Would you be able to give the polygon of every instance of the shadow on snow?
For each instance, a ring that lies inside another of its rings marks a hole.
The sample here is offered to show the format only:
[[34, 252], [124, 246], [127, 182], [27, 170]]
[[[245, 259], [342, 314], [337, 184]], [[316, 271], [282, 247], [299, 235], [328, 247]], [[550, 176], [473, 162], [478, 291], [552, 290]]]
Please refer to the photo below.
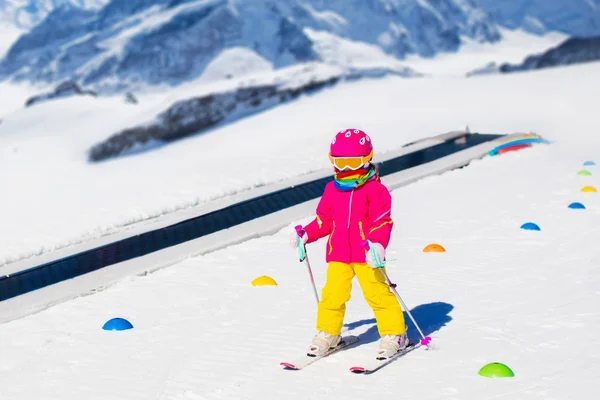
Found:
[[[425, 337], [440, 329], [453, 319], [449, 314], [454, 308], [451, 304], [440, 302], [434, 302], [417, 306], [411, 310], [411, 314], [423, 332]], [[370, 318], [344, 324], [349, 330], [352, 330], [365, 325], [373, 325], [363, 333], [359, 335], [359, 345], [375, 342], [380, 339], [375, 318]], [[406, 312], [404, 312], [405, 322], [408, 328], [408, 335], [411, 343], [418, 343], [421, 339], [420, 334], [414, 325]]]

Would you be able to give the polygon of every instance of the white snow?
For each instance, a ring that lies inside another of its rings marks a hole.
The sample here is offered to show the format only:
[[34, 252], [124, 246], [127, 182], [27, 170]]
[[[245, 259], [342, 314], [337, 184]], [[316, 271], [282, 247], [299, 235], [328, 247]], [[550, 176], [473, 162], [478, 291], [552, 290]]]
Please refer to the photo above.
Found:
[[520, 29], [512, 30], [501, 28], [502, 40], [495, 44], [477, 42], [464, 37], [459, 53], [441, 53], [430, 59], [410, 56], [405, 60], [407, 64], [421, 72], [438, 76], [459, 76], [464, 77], [466, 73], [493, 62], [500, 64], [505, 62], [514, 63], [520, 63], [529, 55], [543, 52], [567, 39], [568, 35], [556, 32], [551, 32], [544, 35], [536, 35], [524, 31]]
[[[353, 376], [347, 368], [374, 357], [378, 339], [372, 314], [356, 284], [348, 304], [343, 332], [360, 335], [360, 344], [300, 371], [283, 371], [278, 364], [304, 353], [314, 332], [316, 306], [306, 269], [288, 246], [288, 234], [294, 224], [275, 235], [254, 240], [178, 264], [145, 277], [131, 278], [102, 292], [63, 303], [25, 318], [0, 325], [0, 397], [15, 400], [36, 398], [85, 399], [258, 399], [271, 398], [350, 399], [383, 398], [396, 395], [408, 399], [482, 399], [486, 398], [551, 399], [589, 398], [596, 391], [600, 354], [599, 272], [600, 250], [594, 245], [600, 238], [600, 196], [596, 193], [580, 193], [582, 185], [600, 186], [597, 167], [591, 167], [591, 178], [576, 175], [586, 159], [598, 161], [598, 127], [589, 99], [580, 98], [587, 84], [597, 85], [597, 64], [510, 76], [477, 78], [478, 85], [496, 94], [491, 98], [475, 92], [468, 79], [462, 82], [461, 106], [480, 119], [485, 129], [531, 124], [557, 143], [472, 162], [468, 167], [423, 180], [393, 192], [393, 217], [396, 222], [390, 246], [388, 273], [423, 330], [434, 339], [432, 350], [420, 349], [371, 376]], [[416, 97], [411, 113], [437, 115], [446, 123], [451, 122], [441, 106], [452, 99], [453, 81], [385, 81], [348, 85], [287, 107], [320, 120], [325, 127], [323, 136], [311, 135], [312, 141], [328, 139], [332, 123], [318, 98], [355, 98], [352, 93], [368, 95], [387, 86], [390, 96], [407, 89], [433, 90], [441, 97], [427, 108], [423, 98]], [[317, 286], [322, 287], [325, 277], [325, 240], [308, 247]], [[496, 380], [478, 376], [477, 371], [488, 362], [504, 362], [514, 370], [516, 377]], [[125, 317], [135, 325], [133, 331], [103, 332], [101, 326], [112, 317]], [[378, 125], [376, 147], [412, 135]], [[304, 148], [303, 156], [322, 157], [320, 146], [306, 141], [284, 143], [279, 150]], [[265, 274], [276, 279], [278, 287], [252, 287], [250, 281]], [[444, 245], [447, 253], [422, 253], [429, 242]], [[522, 231], [518, 226], [530, 220], [540, 224], [542, 232]], [[277, 153], [265, 152], [271, 167], [284, 168]], [[568, 210], [571, 201], [583, 201], [588, 210]], [[277, 127], [277, 110], [252, 119], [268, 118]], [[241, 138], [228, 129], [220, 131], [230, 139]], [[510, 85], [514, 98], [509, 102], [508, 90], [499, 90]], [[403, 129], [418, 128], [410, 119]], [[414, 328], [409, 328], [412, 340], [419, 338]], [[388, 114], [397, 123], [407, 119]], [[237, 124], [252, 128], [251, 120]], [[549, 90], [558, 94], [548, 101]], [[551, 89], [547, 82], [559, 82]]]

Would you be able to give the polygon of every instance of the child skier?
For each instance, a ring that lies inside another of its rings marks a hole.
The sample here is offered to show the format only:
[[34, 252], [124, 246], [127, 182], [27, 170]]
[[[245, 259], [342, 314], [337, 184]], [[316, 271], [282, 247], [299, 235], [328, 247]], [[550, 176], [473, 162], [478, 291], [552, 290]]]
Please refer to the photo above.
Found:
[[[350, 298], [353, 277], [356, 275], [365, 299], [374, 312], [381, 340], [377, 354], [378, 359], [388, 358], [409, 344], [402, 310], [397, 299], [390, 290], [382, 272], [373, 264], [371, 252], [376, 252], [380, 260], [385, 260], [385, 249], [388, 245], [393, 224], [391, 217], [391, 196], [388, 190], [380, 181], [376, 167], [372, 164], [373, 148], [370, 137], [360, 129], [349, 129], [338, 132], [331, 143], [329, 157], [334, 167], [334, 180], [327, 185], [317, 207], [315, 219], [303, 228], [302, 243], [307, 244], [329, 235], [326, 251], [327, 270], [326, 281], [318, 307], [317, 331], [307, 355], [318, 356], [339, 343], [341, 339], [340, 335], [346, 308], [345, 304]], [[365, 239], [373, 243], [368, 253], [361, 244]], [[298, 233], [294, 232], [291, 242], [292, 247], [297, 248]]]

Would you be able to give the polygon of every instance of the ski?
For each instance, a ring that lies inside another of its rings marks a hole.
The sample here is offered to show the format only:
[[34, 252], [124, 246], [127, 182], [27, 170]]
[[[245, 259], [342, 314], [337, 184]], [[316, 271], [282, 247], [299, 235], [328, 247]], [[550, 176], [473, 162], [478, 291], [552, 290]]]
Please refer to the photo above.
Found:
[[402, 357], [412, 351], [422, 346], [420, 342], [415, 344], [411, 344], [404, 349], [399, 351], [388, 359], [381, 360], [375, 359], [364, 366], [355, 366], [350, 368], [350, 371], [357, 374], [370, 374], [375, 372], [387, 365]]
[[279, 364], [285, 368], [283, 369], [296, 370], [300, 370], [313, 363], [328, 356], [353, 344], [357, 342], [360, 339], [356, 336], [349, 336], [343, 337], [339, 344], [335, 347], [328, 350], [324, 355], [320, 356], [312, 356], [306, 355], [292, 362], [282, 362]]

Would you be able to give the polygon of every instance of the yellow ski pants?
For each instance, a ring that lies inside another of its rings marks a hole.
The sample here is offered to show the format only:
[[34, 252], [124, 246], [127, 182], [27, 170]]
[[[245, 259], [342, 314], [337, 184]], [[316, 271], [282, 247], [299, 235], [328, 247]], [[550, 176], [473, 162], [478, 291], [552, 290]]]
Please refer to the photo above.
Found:
[[346, 308], [346, 302], [351, 298], [352, 279], [356, 276], [360, 285], [365, 299], [374, 312], [380, 337], [388, 334], [397, 335], [403, 334], [406, 330], [403, 312], [395, 295], [391, 292], [381, 271], [370, 267], [365, 263], [352, 263], [330, 262], [328, 266], [325, 286], [322, 291], [322, 296], [318, 305], [317, 330], [325, 331], [332, 335], [339, 335], [342, 327]]

